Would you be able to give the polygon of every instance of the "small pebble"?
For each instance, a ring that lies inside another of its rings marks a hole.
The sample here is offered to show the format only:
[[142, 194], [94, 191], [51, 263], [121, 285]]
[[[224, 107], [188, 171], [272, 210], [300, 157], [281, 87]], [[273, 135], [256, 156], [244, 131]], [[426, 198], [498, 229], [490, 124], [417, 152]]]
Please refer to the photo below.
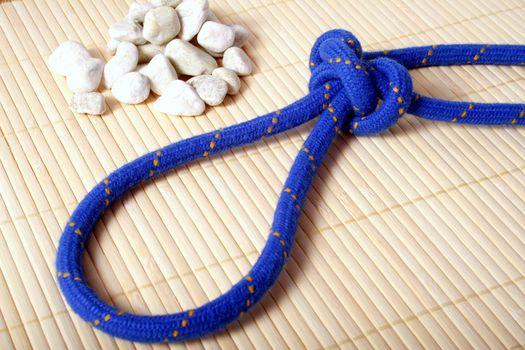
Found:
[[173, 39], [179, 32], [181, 27], [177, 13], [172, 7], [162, 6], [163, 7], [158, 7], [149, 11], [145, 16], [143, 28], [143, 37], [153, 44], [161, 45]]
[[253, 63], [247, 55], [241, 48], [235, 47], [231, 47], [225, 51], [223, 58], [223, 66], [233, 71], [241, 76], [245, 76], [251, 74], [253, 70]]
[[125, 18], [118, 22], [117, 22], [110, 26], [109, 31], [109, 35], [111, 39], [117, 39], [115, 40], [130, 42], [136, 45], [142, 45], [147, 42], [143, 36], [143, 30], [142, 26], [138, 23], [128, 18]]
[[208, 75], [201, 75], [188, 80], [187, 83], [193, 87], [201, 99], [207, 104], [211, 106], [217, 106], [223, 102], [228, 90], [228, 86], [226, 82], [220, 78], [214, 76]]
[[76, 113], [85, 114], [97, 115], [101, 115], [105, 112], [106, 108], [105, 99], [101, 93], [97, 92], [88, 92], [84, 93], [78, 93], [73, 95], [69, 105], [71, 110]]
[[77, 61], [73, 67], [69, 71], [67, 77], [67, 83], [70, 90], [75, 93], [80, 93], [91, 92], [97, 90], [101, 80], [104, 67], [103, 61], [97, 58], [92, 58], [90, 57], [83, 60]]
[[206, 74], [210, 74], [217, 66], [216, 60], [206, 52], [183, 40], [178, 39], [174, 39], [166, 46], [165, 54], [170, 60], [179, 74], [195, 76]]
[[208, 15], [206, 19], [206, 21], [212, 21], [218, 23], [220, 23], [220, 20], [219, 20], [213, 10], [208, 10]]
[[188, 41], [192, 40], [199, 31], [209, 15], [209, 5], [208, 0], [184, 0], [176, 9], [180, 19], [181, 25], [181, 29], [179, 35], [181, 39]]
[[171, 115], [192, 116], [196, 116], [202, 114], [205, 109], [205, 104], [192, 87], [184, 81], [178, 80], [174, 80], [169, 85], [162, 96], [160, 96], [154, 104], [154, 108], [159, 112]]
[[141, 69], [140, 73], [141, 73], [148, 77], [150, 81], [151, 91], [158, 95], [162, 95], [167, 87], [172, 81], [177, 79], [177, 74], [175, 70], [167, 57], [162, 54], [159, 54], [155, 56], [145, 68]]
[[139, 73], [143, 75], [146, 75], [145, 72], [147, 68], [148, 64], [139, 64], [134, 71]]
[[208, 54], [215, 58], [222, 58], [223, 56], [223, 52], [214, 52], [209, 50], [205, 50]]
[[239, 78], [236, 73], [229, 69], [221, 67], [215, 69], [212, 73], [212, 75], [219, 78], [223, 80], [227, 83], [228, 87], [227, 93], [230, 95], [236, 95], [240, 90], [241, 86], [241, 82]]
[[125, 74], [116, 80], [111, 89], [113, 95], [119, 102], [130, 104], [137, 104], [146, 100], [150, 93], [150, 83], [148, 78], [141, 74], [136, 72], [131, 72]]
[[141, 45], [137, 47], [139, 56], [138, 61], [140, 63], [148, 63], [154, 57], [158, 54], [163, 54], [165, 50], [165, 45], [145, 44], [146, 45]]
[[53, 51], [48, 60], [50, 69], [57, 74], [64, 76], [68, 74], [69, 70], [76, 65], [78, 61], [82, 61], [87, 59], [91, 57], [87, 49], [80, 43], [76, 41], [70, 40], [62, 43]]
[[151, 4], [155, 7], [165, 6], [169, 6], [173, 8], [177, 7], [181, 2], [183, 0], [151, 0]]
[[104, 69], [104, 84], [107, 88], [111, 88], [115, 81], [122, 76], [127, 73], [132, 71], [136, 68], [138, 61], [138, 50], [136, 46], [129, 42], [121, 42], [118, 47], [115, 56], [108, 61]]
[[156, 6], [149, 2], [145, 2], [134, 1], [130, 5], [127, 17], [131, 20], [134, 21], [141, 23], [144, 22], [144, 18], [147, 12], [156, 7]]
[[251, 35], [250, 33], [244, 26], [236, 24], [234, 24], [230, 26], [235, 32], [235, 38], [234, 42], [232, 46], [238, 47], [240, 48], [244, 46], [249, 39]]
[[106, 48], [105, 49], [106, 52], [111, 55], [115, 55], [117, 49], [119, 44], [120, 44], [120, 41], [115, 39], [110, 39], [107, 44]]
[[197, 37], [197, 40], [200, 45], [207, 50], [215, 53], [219, 53], [223, 52], [227, 49], [233, 45], [235, 38], [235, 30], [231, 27], [227, 25], [214, 22], [210, 21], [206, 21], [203, 25]]

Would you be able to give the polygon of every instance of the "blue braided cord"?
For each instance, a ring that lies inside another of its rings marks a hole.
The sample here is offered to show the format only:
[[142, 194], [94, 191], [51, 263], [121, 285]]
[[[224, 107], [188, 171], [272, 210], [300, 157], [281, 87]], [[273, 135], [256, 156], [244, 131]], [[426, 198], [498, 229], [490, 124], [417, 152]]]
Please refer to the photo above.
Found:
[[[386, 57], [394, 60], [408, 69], [436, 66], [467, 65], [516, 65], [521, 66], [525, 65], [525, 46], [521, 45], [453, 44], [451, 45], [436, 45], [371, 52], [362, 54], [365, 60], [372, 60], [382, 57]], [[455, 102], [422, 96], [414, 95], [414, 98], [407, 112], [431, 120], [487, 125], [525, 124], [522, 113], [525, 109], [525, 104], [507, 104]], [[460, 117], [466, 109], [469, 118]]]
[[[312, 181], [335, 136], [344, 131], [358, 135], [370, 135], [385, 131], [407, 112], [427, 119], [474, 124], [525, 124], [525, 106], [521, 104], [501, 104], [446, 101], [414, 94], [408, 69], [420, 67], [471, 64], [521, 65], [525, 57], [525, 46], [479, 45], [447, 45], [410, 48], [381, 52], [363, 53], [359, 41], [349, 32], [342, 30], [332, 30], [319, 37], [312, 50], [310, 65], [312, 73], [308, 95], [285, 108], [242, 123], [180, 141], [140, 157], [116, 170], [92, 189], [78, 205], [65, 228], [59, 244], [56, 263], [58, 282], [66, 299], [76, 313], [102, 331], [129, 340], [145, 342], [178, 341], [203, 336], [223, 328], [240, 317], [262, 298], [278, 277], [290, 254], [300, 213]], [[167, 172], [182, 164], [256, 141], [262, 137], [275, 135], [302, 124], [318, 116], [318, 120], [295, 159], [278, 201], [269, 237], [261, 255], [247, 275], [221, 296], [195, 309], [173, 314], [155, 316], [126, 314], [102, 301], [86, 283], [82, 263], [82, 257], [93, 227], [108, 207], [136, 185]]]

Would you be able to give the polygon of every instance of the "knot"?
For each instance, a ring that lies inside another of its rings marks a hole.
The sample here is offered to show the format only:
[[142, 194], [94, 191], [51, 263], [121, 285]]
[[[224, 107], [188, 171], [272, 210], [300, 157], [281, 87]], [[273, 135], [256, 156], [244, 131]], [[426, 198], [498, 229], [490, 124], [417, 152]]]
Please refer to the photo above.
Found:
[[310, 92], [322, 88], [326, 89], [325, 96], [328, 102], [327, 106], [334, 101], [334, 97], [339, 94], [344, 94], [345, 98], [338, 100], [341, 105], [336, 109], [345, 111], [345, 115], [339, 117], [344, 118], [343, 130], [359, 135], [368, 135], [383, 132], [396, 123], [399, 117], [404, 114], [410, 103], [413, 93], [412, 80], [406, 68], [393, 59], [381, 57], [368, 61], [363, 59], [361, 44], [352, 33], [344, 30], [332, 30], [325, 33], [318, 38], [312, 49], [310, 60], [310, 67], [312, 74], [309, 85]]

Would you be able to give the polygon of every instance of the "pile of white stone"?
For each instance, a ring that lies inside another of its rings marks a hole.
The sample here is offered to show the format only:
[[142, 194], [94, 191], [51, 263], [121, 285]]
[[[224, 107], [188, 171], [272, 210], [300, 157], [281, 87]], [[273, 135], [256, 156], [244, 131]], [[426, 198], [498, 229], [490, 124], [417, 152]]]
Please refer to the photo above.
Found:
[[[233, 95], [239, 92], [241, 83], [239, 77], [251, 74], [254, 64], [242, 49], [251, 34], [242, 26], [221, 24], [209, 7], [208, 0], [152, 0], [148, 2], [132, 2], [127, 17], [109, 27], [110, 40], [106, 51], [114, 56], [105, 65], [100, 59], [92, 57], [83, 45], [75, 41], [65, 41], [49, 57], [49, 66], [55, 73], [66, 76], [68, 87], [75, 93], [69, 105], [74, 112], [99, 115], [105, 112], [104, 96], [96, 91], [101, 81], [105, 87], [110, 89], [114, 98], [123, 103], [136, 104], [145, 101], [152, 92], [160, 96], [153, 105], [157, 111], [172, 115], [194, 116], [204, 113], [205, 104], [212, 106], [220, 105], [227, 94]], [[186, 81], [180, 80], [179, 75], [192, 77]], [[222, 62], [222, 67], [218, 66], [217, 58]]]

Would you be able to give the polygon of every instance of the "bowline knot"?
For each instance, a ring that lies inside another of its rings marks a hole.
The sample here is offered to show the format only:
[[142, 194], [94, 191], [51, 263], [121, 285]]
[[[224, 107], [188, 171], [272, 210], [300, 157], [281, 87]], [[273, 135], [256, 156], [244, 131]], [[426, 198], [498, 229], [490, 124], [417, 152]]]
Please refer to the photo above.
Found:
[[[343, 129], [358, 135], [367, 135], [383, 132], [396, 123], [399, 117], [404, 114], [410, 103], [413, 93], [412, 80], [406, 68], [392, 59], [383, 57], [368, 61], [363, 58], [361, 45], [352, 33], [344, 30], [332, 30], [321, 35], [313, 46], [310, 58], [310, 67], [312, 74], [309, 85], [310, 91], [324, 88], [326, 91], [324, 95], [328, 106], [332, 103], [337, 104], [336, 109], [345, 113], [339, 117], [344, 118]], [[337, 98], [340, 94], [344, 95]]]

